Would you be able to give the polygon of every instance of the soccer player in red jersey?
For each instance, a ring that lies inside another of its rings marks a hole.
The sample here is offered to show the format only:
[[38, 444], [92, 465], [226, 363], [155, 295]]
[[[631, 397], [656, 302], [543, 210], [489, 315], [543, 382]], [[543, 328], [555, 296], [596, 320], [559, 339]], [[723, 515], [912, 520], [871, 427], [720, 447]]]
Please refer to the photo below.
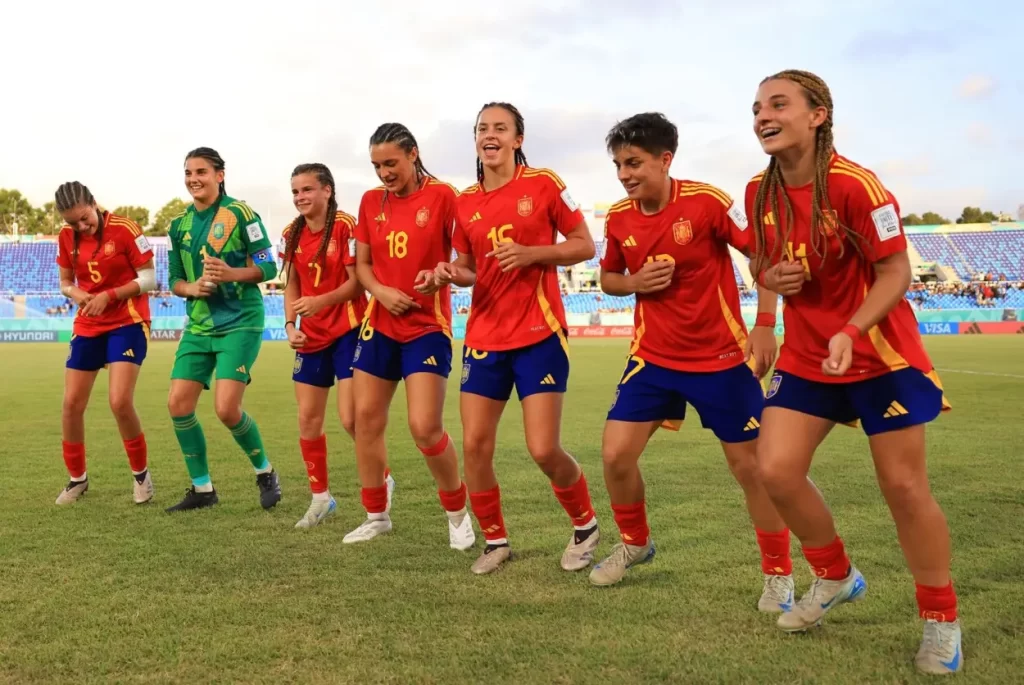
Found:
[[459, 475], [456, 447], [443, 425], [443, 408], [452, 355], [450, 289], [423, 288], [426, 283], [433, 285], [433, 268], [439, 261], [450, 258], [457, 190], [431, 176], [424, 167], [415, 138], [404, 124], [390, 123], [379, 126], [370, 139], [370, 159], [383, 186], [367, 191], [361, 201], [356, 229], [356, 266], [358, 279], [372, 296], [353, 357], [356, 428], [356, 454], [367, 520], [343, 538], [344, 543], [364, 542], [391, 530], [385, 433], [388, 411], [399, 381], [405, 379], [410, 431], [437, 484], [440, 502], [448, 517], [450, 547], [461, 551], [471, 548], [476, 538], [466, 507], [466, 488]]
[[285, 327], [290, 345], [296, 352], [292, 375], [297, 399], [301, 454], [307, 469], [312, 501], [306, 513], [296, 524], [296, 528], [307, 529], [319, 524], [336, 510], [336, 502], [329, 492], [326, 437], [323, 428], [330, 387], [337, 385], [337, 410], [345, 431], [354, 438], [354, 409], [351, 364], [358, 338], [358, 328], [367, 307], [364, 291], [355, 277], [355, 218], [339, 210], [332, 172], [324, 164], [301, 164], [293, 170], [291, 180], [293, 202], [300, 215], [283, 231], [283, 258], [286, 283], [284, 295]]
[[551, 482], [555, 495], [572, 520], [575, 530], [561, 559], [563, 569], [574, 571], [588, 567], [600, 537], [587, 483], [579, 464], [560, 445], [560, 421], [569, 372], [567, 328], [555, 267], [577, 264], [594, 256], [595, 247], [584, 219], [561, 179], [551, 170], [528, 167], [523, 149], [524, 121], [517, 108], [507, 103], [489, 103], [479, 112], [475, 126], [478, 183], [459, 195], [454, 245], [459, 255], [454, 263], [438, 263], [434, 278], [439, 285], [474, 286], [464, 349], [461, 385], [461, 413], [464, 432], [464, 466], [472, 507], [488, 544], [471, 569], [480, 575], [497, 570], [511, 555], [501, 508], [500, 492], [493, 465], [497, 426], [514, 385], [522, 405], [528, 451]]
[[785, 340], [767, 392], [757, 453], [764, 483], [779, 512], [798, 539], [817, 579], [791, 611], [778, 618], [781, 629], [798, 632], [814, 625], [839, 604], [861, 598], [866, 590], [864, 578], [850, 562], [821, 493], [806, 479], [814, 452], [835, 424], [860, 421], [868, 438], [877, 478], [896, 525], [899, 540], [915, 583], [920, 616], [925, 620], [923, 639], [915, 660], [919, 670], [942, 675], [962, 669], [961, 632], [950, 572], [950, 535], [944, 515], [930, 492], [925, 459], [925, 425], [948, 408], [939, 379], [923, 346], [912, 309], [904, 297], [912, 278], [898, 202], [873, 173], [836, 153], [833, 141], [833, 102], [827, 85], [811, 72], [782, 71], [761, 81], [753, 107], [754, 131], [770, 159], [767, 169], [748, 183], [745, 204], [753, 225], [755, 273], [763, 284], [785, 296]]
[[638, 462], [650, 436], [666, 421], [675, 427], [684, 419], [687, 402], [698, 412], [702, 425], [719, 438], [730, 469], [742, 489], [761, 551], [764, 586], [758, 605], [762, 611], [781, 612], [791, 607], [793, 595], [788, 531], [759, 480], [756, 458], [756, 442], [764, 399], [758, 377], [767, 373], [775, 357], [774, 322], [777, 294], [759, 287], [760, 316], [749, 337], [743, 320], [729, 245], [746, 250], [746, 214], [725, 192], [708, 184], [671, 178], [669, 171], [678, 146], [678, 128], [660, 113], [641, 113], [620, 122], [607, 134], [606, 143], [628, 197], [608, 209], [601, 265], [601, 288], [611, 296], [636, 296], [635, 331], [628, 359], [606, 422], [602, 445], [605, 479], [622, 540], [590, 574], [591, 583], [602, 587], [619, 582], [630, 566], [651, 560], [656, 552], [646, 518], [644, 486]]
[[109, 403], [120, 432], [134, 478], [133, 499], [139, 505], [153, 498], [153, 483], [148, 469], [147, 444], [133, 398], [141, 366], [147, 354], [150, 320], [148, 292], [156, 287], [153, 252], [140, 227], [134, 222], [101, 209], [87, 187], [77, 181], [62, 184], [55, 193], [55, 205], [66, 223], [59, 234], [57, 259], [62, 293], [79, 305], [66, 365], [65, 388], [62, 413], [63, 457], [71, 480], [55, 501], [60, 505], [76, 501], [89, 487], [86, 469], [84, 415], [99, 369], [109, 367]]

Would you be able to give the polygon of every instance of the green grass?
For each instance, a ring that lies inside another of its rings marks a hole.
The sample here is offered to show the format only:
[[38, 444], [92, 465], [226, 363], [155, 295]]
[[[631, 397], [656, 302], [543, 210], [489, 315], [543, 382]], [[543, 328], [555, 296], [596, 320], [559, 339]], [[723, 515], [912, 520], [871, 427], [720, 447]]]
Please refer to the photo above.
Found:
[[[467, 570], [478, 551], [461, 554], [448, 549], [446, 524], [427, 470], [408, 436], [403, 395], [396, 397], [388, 438], [397, 481], [393, 534], [366, 545], [343, 546], [340, 538], [362, 520], [351, 447], [336, 421], [328, 422], [332, 486], [340, 511], [327, 525], [304, 533], [291, 528], [309, 503], [306, 480], [297, 445], [290, 353], [283, 345], [265, 345], [245, 405], [258, 422], [283, 484], [284, 501], [270, 513], [260, 510], [251, 466], [213, 415], [211, 398], [204, 396], [200, 409], [221, 504], [212, 510], [169, 517], [162, 509], [178, 500], [188, 481], [165, 407], [173, 344], [155, 343], [143, 371], [136, 399], [147, 433], [157, 494], [153, 505], [132, 505], [129, 469], [106, 403], [106, 378], [101, 373], [87, 417], [87, 444], [91, 490], [80, 503], [61, 509], [52, 502], [67, 479], [60, 456], [59, 411], [65, 349], [56, 345], [7, 345], [2, 348], [3, 420], [0, 426], [0, 682], [38, 682], [641, 683], [919, 682], [910, 663], [920, 637], [911, 583], [872, 472], [864, 436], [857, 430], [837, 429], [819, 452], [812, 474], [832, 507], [849, 550], [868, 580], [868, 600], [836, 610], [822, 628], [797, 637], [782, 635], [754, 606], [762, 586], [754, 537], [716, 441], [691, 420], [679, 434], [658, 433], [643, 460], [652, 529], [659, 545], [658, 558], [613, 589], [591, 589], [585, 573], [567, 574], [557, 564], [570, 528], [547, 483], [525, 452], [519, 408], [513, 400], [502, 423], [496, 459], [510, 536], [519, 556], [499, 574], [476, 578]], [[1023, 365], [1019, 337], [962, 336], [926, 340], [938, 368], [1007, 375], [941, 374], [954, 409], [928, 429], [932, 484], [954, 531], [954, 570], [965, 629], [966, 682], [1014, 683], [1024, 670], [1024, 491], [1021, 476]], [[605, 533], [600, 552], [608, 552], [616, 535], [601, 477], [599, 435], [623, 360], [624, 341], [582, 341], [573, 345], [573, 371], [562, 439], [586, 468]], [[447, 407], [448, 426], [459, 443], [455, 372]], [[795, 547], [800, 592], [810, 577]]]

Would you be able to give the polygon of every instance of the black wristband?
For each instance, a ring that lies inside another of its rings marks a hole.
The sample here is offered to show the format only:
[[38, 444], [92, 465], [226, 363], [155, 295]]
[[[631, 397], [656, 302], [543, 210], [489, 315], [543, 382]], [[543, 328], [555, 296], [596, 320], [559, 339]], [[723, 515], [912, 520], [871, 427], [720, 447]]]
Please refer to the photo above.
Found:
[[296, 326], [296, 322], [294, 321], [286, 321], [284, 325], [284, 328], [287, 329], [287, 327], [290, 323], [292, 326]]

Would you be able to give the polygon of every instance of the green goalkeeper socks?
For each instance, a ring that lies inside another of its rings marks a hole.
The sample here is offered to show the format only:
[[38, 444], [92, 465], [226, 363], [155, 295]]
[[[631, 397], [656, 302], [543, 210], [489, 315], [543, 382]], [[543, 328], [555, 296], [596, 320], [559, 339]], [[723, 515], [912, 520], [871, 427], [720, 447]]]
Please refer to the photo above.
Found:
[[231, 433], [237, 443], [247, 455], [257, 473], [269, 472], [272, 468], [267, 456], [259, 430], [256, 424], [248, 414], [243, 412], [241, 420], [238, 425], [230, 428]]
[[206, 440], [201, 426], [195, 414], [191, 414], [181, 417], [172, 417], [175, 434], [185, 458], [186, 465], [193, 484], [197, 489], [201, 488], [205, 489], [211, 486], [211, 481], [208, 464]]

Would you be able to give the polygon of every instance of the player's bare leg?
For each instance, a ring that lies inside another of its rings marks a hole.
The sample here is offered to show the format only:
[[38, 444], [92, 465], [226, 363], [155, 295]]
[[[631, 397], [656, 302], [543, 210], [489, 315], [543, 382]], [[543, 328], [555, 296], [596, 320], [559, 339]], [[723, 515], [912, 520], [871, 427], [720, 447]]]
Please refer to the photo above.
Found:
[[470, 393], [462, 392], [460, 396], [460, 411], [463, 428], [463, 461], [465, 480], [469, 493], [471, 507], [486, 541], [485, 549], [471, 567], [472, 572], [479, 575], [487, 574], [497, 570], [512, 557], [501, 508], [500, 491], [493, 464], [498, 425], [507, 402]]
[[311, 492], [311, 504], [301, 519], [296, 523], [295, 527], [301, 529], [311, 528], [321, 523], [336, 510], [336, 503], [329, 490], [326, 437], [323, 429], [327, 404], [329, 397], [329, 389], [305, 383], [295, 382], [295, 393], [298, 409], [298, 420], [300, 449], [306, 469]]
[[949, 530], [945, 516], [931, 493], [926, 470], [925, 425], [920, 425], [870, 436], [869, 441], [879, 484], [895, 523], [899, 541], [915, 583], [919, 614], [926, 621], [924, 638], [916, 658], [918, 668], [924, 672], [940, 674], [958, 671], [962, 666], [960, 625], [957, 616], [957, 599], [951, 583], [950, 569], [951, 547]]
[[355, 413], [354, 394], [353, 390], [354, 382], [352, 378], [340, 379], [336, 384], [336, 392], [337, 412], [343, 428], [350, 438], [355, 439]]
[[810, 588], [793, 607], [791, 611], [782, 614], [778, 621], [779, 627], [789, 632], [804, 630], [820, 622], [827, 612], [842, 603], [862, 598], [866, 589], [863, 577], [851, 563], [837, 534], [832, 516], [819, 491], [808, 477], [811, 462], [815, 451], [835, 424], [830, 421], [781, 407], [766, 407], [763, 411], [757, 449], [758, 463], [762, 481], [777, 510], [793, 534], [800, 540], [804, 554], [816, 577]]
[[529, 454], [549, 479], [556, 497], [571, 519], [574, 530], [561, 559], [561, 567], [569, 572], [585, 569], [592, 562], [599, 540], [598, 526], [586, 479], [581, 468], [574, 458], [563, 449], [560, 443], [560, 430], [564, 393], [537, 393], [524, 398], [522, 404], [526, 441]]
[[134, 393], [141, 369], [139, 365], [127, 362], [116, 362], [109, 365], [108, 379], [109, 383], [108, 396], [110, 408], [115, 420], [127, 454], [134, 480], [133, 487], [133, 498], [136, 504], [140, 504], [150, 501], [154, 494], [153, 482], [148, 467], [148, 459], [147, 446], [140, 419], [134, 406]]
[[358, 527], [343, 538], [344, 543], [364, 542], [391, 530], [392, 526], [387, 506], [387, 485], [385, 479], [387, 456], [385, 437], [389, 408], [398, 385], [397, 381], [386, 380], [356, 369], [353, 376], [353, 392], [355, 400], [355, 447], [357, 468], [360, 481], [362, 502], [368, 518]]
[[450, 547], [459, 550], [469, 549], [475, 543], [475, 534], [466, 507], [466, 490], [459, 473], [456, 446], [443, 427], [443, 412], [447, 382], [445, 377], [429, 372], [409, 374], [405, 379], [410, 433], [424, 457], [438, 488], [438, 494], [443, 508], [447, 515]]
[[757, 462], [756, 439], [743, 442], [733, 443], [722, 442], [722, 447], [731, 473], [743, 491], [747, 509], [755, 530], [761, 553], [761, 563], [764, 580], [762, 594], [758, 602], [758, 610], [769, 613], [789, 611], [792, 607], [794, 597], [789, 532], [784, 521], [777, 511], [761, 481]]
[[256, 475], [256, 483], [260, 493], [261, 508], [269, 509], [275, 506], [281, 499], [281, 489], [278, 475], [274, 470], [267, 455], [258, 426], [244, 410], [242, 404], [246, 386], [244, 382], [226, 378], [217, 380], [214, 389], [214, 399], [215, 411], [219, 419], [230, 431], [236, 443], [243, 450], [253, 467]]
[[602, 441], [602, 458], [605, 483], [610, 497], [614, 518], [619, 529], [621, 541], [615, 544], [610, 555], [595, 566], [590, 575], [590, 582], [597, 586], [609, 586], [621, 581], [630, 567], [651, 561], [655, 554], [655, 548], [650, 536], [646, 514], [645, 485], [639, 466], [639, 460], [650, 438], [659, 426], [659, 421], [633, 422], [610, 420], [605, 423]]
[[69, 473], [69, 481], [56, 500], [56, 504], [68, 504], [77, 500], [88, 488], [84, 442], [85, 434], [84, 415], [98, 372], [73, 369], [66, 369], [64, 393], [62, 405], [62, 450], [65, 464]]

